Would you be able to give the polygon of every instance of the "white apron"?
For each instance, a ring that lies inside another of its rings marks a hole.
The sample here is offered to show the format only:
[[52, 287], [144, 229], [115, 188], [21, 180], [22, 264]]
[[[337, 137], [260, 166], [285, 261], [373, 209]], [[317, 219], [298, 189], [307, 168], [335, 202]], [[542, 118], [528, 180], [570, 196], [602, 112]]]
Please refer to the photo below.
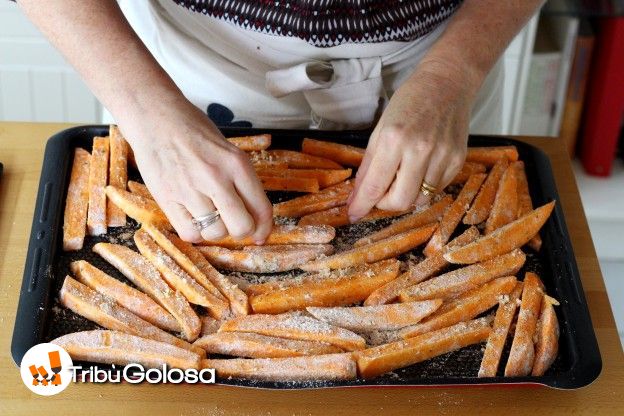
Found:
[[[299, 38], [274, 36], [248, 30], [179, 6], [170, 0], [119, 0], [119, 4], [131, 25], [156, 59], [192, 103], [206, 112], [219, 125], [251, 126], [259, 128], [305, 128], [338, 129], [370, 127], [393, 93], [410, 74], [445, 28], [445, 23], [423, 37], [410, 42], [391, 41], [371, 44], [347, 44], [326, 48], [316, 47]], [[503, 65], [499, 62], [485, 80], [473, 108], [469, 131], [474, 134], [496, 134], [502, 131], [502, 110]]]

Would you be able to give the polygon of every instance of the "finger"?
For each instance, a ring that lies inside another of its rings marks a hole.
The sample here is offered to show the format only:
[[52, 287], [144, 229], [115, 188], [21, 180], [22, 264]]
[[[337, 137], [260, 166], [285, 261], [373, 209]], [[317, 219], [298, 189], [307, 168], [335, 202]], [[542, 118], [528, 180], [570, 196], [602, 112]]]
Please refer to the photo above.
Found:
[[350, 221], [354, 222], [366, 215], [379, 201], [386, 193], [395, 177], [400, 160], [399, 146], [393, 146], [386, 151], [376, 151], [364, 176], [358, 188], [354, 190], [354, 195], [349, 206], [348, 212]]
[[424, 206], [429, 204], [433, 196], [434, 195], [426, 195], [421, 188], [422, 184], [425, 183], [435, 188], [437, 193], [443, 190], [444, 186], [442, 182], [442, 178], [448, 162], [448, 155], [440, 151], [435, 151], [432, 155], [429, 161], [424, 178], [421, 184], [419, 184], [418, 189], [419, 193], [416, 199], [416, 206], [419, 207]]
[[388, 192], [377, 204], [377, 208], [390, 211], [403, 211], [409, 209], [415, 202], [420, 191], [420, 187], [428, 166], [430, 158], [430, 152], [424, 151], [416, 153], [410, 152], [404, 155], [401, 161], [395, 180], [392, 184]]
[[158, 203], [179, 236], [185, 241], [193, 243], [198, 243], [204, 240], [198, 230], [196, 230], [192, 224], [192, 216], [186, 208], [182, 205], [172, 201], [162, 203]]
[[225, 184], [222, 183], [219, 188], [215, 188], [215, 192], [212, 198], [214, 204], [218, 210], [228, 232], [233, 237], [239, 239], [250, 235], [255, 230], [255, 223], [253, 217], [248, 211], [232, 182]]
[[353, 191], [352, 191], [347, 200], [347, 205], [350, 205], [355, 195], [356, 191], [359, 187], [369, 167], [375, 153], [377, 145], [378, 139], [378, 131], [381, 129], [379, 122], [373, 131], [370, 136], [364, 156], [361, 163], [356, 172]]
[[263, 244], [271, 231], [273, 224], [273, 212], [272, 205], [268, 199], [255, 173], [250, 170], [236, 178], [234, 185], [248, 212], [252, 215], [255, 225], [255, 229], [252, 235], [253, 241], [257, 244]]
[[[185, 206], [192, 216], [194, 218], [200, 218], [215, 212], [216, 208], [211, 199], [207, 196], [197, 191], [190, 191], [186, 197], [184, 203]], [[205, 228], [200, 231], [201, 237], [205, 240], [214, 240], [222, 238], [227, 235], [227, 231], [223, 222], [219, 217], [214, 223]], [[191, 222], [191, 226], [194, 227], [194, 226]]]

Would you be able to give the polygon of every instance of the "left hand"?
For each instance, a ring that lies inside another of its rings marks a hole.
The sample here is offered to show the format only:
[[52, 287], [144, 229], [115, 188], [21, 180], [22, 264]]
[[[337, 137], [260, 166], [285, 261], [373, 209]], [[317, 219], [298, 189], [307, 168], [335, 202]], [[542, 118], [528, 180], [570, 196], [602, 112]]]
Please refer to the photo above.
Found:
[[423, 180], [440, 191], [446, 187], [462, 167], [466, 153], [470, 113], [476, 90], [461, 78], [451, 77], [429, 69], [420, 69], [415, 72], [394, 94], [371, 135], [363, 161], [357, 172], [354, 191], [349, 201], [349, 219], [353, 222], [364, 216], [375, 206], [380, 209], [396, 211], [408, 210], [413, 204], [422, 205], [428, 203], [430, 198], [421, 193], [421, 185]]

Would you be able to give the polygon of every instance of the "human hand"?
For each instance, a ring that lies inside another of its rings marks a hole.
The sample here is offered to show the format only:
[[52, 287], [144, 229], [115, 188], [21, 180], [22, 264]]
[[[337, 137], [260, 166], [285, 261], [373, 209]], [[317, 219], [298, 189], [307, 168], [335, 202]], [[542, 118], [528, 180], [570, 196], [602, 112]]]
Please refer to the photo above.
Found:
[[476, 89], [463, 83], [461, 79], [454, 79], [431, 70], [416, 70], [414, 75], [395, 92], [372, 133], [362, 163], [357, 172], [354, 190], [349, 201], [349, 217], [352, 223], [367, 214], [374, 206], [384, 210], [401, 211], [409, 209], [413, 204], [420, 206], [429, 202], [430, 198], [420, 191], [423, 180], [440, 191], [446, 187], [462, 167], [466, 153], [470, 112]]
[[[182, 98], [173, 103], [135, 114], [120, 121], [120, 128], [132, 147], [143, 180], [181, 238], [190, 242], [199, 242], [203, 239], [216, 239], [229, 235], [239, 238], [251, 235], [254, 241], [259, 244], [263, 243], [272, 228], [272, 206], [268, 200], [246, 154], [225, 140], [214, 124], [198, 109], [189, 102]], [[193, 217], [202, 217], [216, 210], [221, 214], [219, 220], [200, 232], [195, 229], [191, 221]]]

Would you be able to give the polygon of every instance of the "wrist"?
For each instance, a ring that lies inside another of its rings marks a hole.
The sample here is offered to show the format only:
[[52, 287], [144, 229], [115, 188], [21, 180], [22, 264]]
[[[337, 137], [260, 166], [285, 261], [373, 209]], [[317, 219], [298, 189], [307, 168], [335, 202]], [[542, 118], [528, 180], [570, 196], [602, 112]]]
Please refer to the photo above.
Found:
[[474, 98], [477, 94], [486, 75], [481, 71], [473, 67], [467, 62], [460, 63], [449, 59], [435, 58], [425, 58], [419, 65], [412, 78], [415, 77], [430, 79], [453, 95], [463, 95], [467, 97]]

